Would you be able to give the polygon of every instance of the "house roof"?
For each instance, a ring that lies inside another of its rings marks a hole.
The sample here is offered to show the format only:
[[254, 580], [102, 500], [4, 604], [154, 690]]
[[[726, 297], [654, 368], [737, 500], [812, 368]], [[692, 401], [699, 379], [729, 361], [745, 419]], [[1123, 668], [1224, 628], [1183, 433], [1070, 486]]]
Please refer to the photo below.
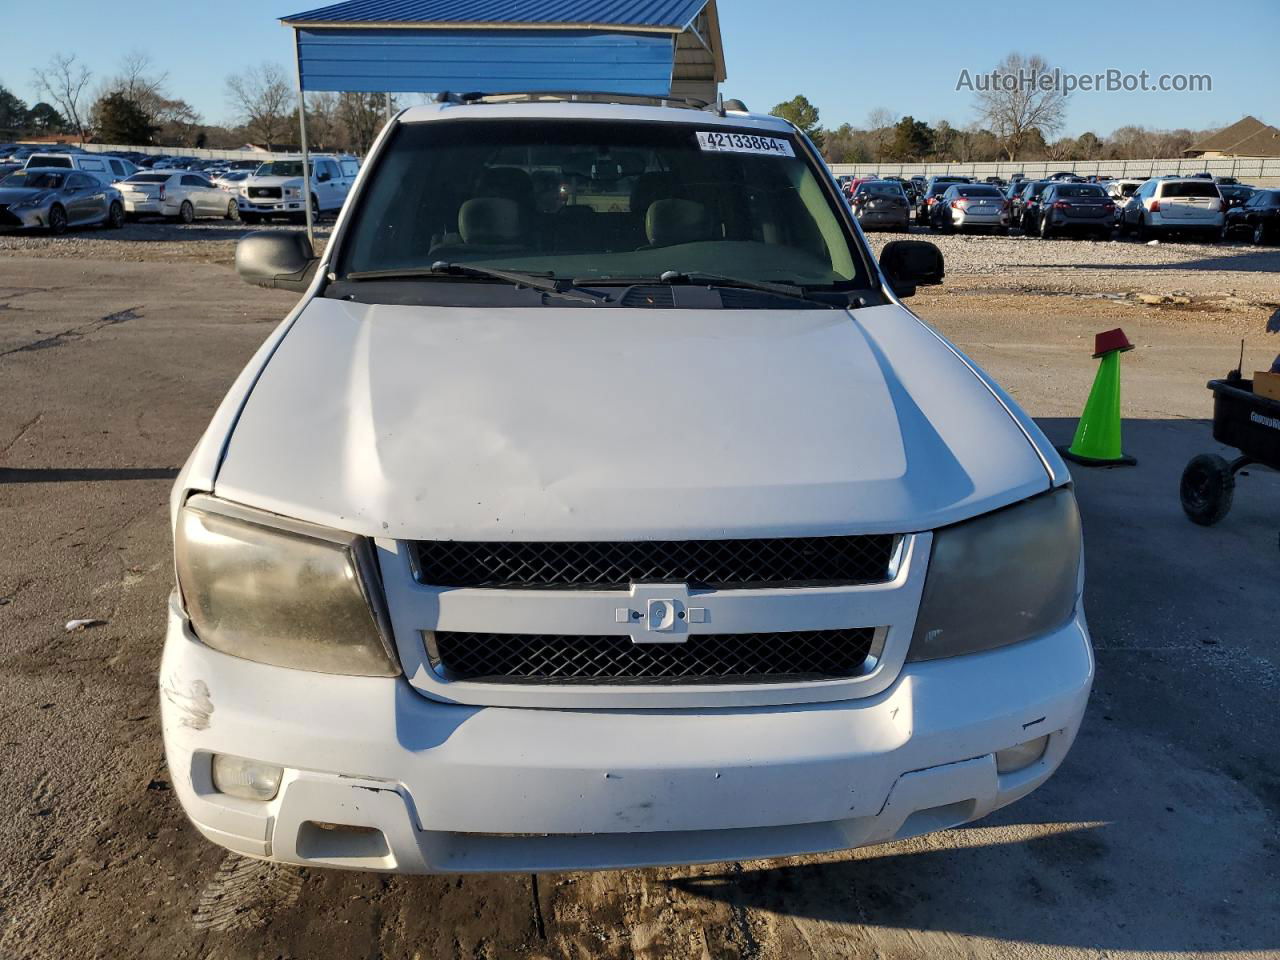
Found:
[[1275, 128], [1270, 127], [1251, 115], [1247, 115], [1240, 120], [1188, 148], [1187, 153], [1241, 153], [1236, 148], [1238, 144], [1266, 130], [1275, 132]]
[[678, 33], [690, 26], [709, 0], [346, 0], [339, 3], [287, 16], [281, 20], [289, 26], [310, 25], [418, 26], [435, 28], [483, 26], [505, 28], [577, 28], [610, 27]]
[[1280, 157], [1280, 131], [1274, 127], [1265, 126], [1253, 134], [1232, 145], [1224, 152], [1243, 157]]

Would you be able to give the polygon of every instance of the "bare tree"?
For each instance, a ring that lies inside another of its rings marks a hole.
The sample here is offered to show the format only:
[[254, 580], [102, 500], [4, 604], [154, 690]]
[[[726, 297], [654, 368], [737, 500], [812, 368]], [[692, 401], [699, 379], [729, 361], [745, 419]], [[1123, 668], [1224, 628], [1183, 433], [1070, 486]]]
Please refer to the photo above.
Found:
[[981, 78], [989, 81], [976, 89], [976, 103], [981, 120], [1001, 141], [1008, 160], [1016, 160], [1032, 129], [1038, 129], [1046, 139], [1063, 127], [1067, 97], [1062, 91], [1051, 86], [1045, 87], [1039, 81], [1053, 72], [1043, 57], [1036, 55], [1025, 57], [1018, 53], [1010, 53], [1001, 62], [990, 77]]
[[898, 115], [883, 107], [879, 107], [870, 111], [867, 118], [868, 130], [871, 141], [874, 160], [879, 161], [885, 159], [889, 144], [893, 138], [893, 128], [899, 119]]
[[337, 94], [330, 92], [308, 94], [307, 99], [307, 129], [309, 142], [318, 149], [333, 149], [337, 147], [339, 119], [338, 115], [339, 99]]
[[34, 84], [41, 94], [54, 102], [76, 130], [81, 140], [87, 135], [81, 109], [81, 101], [92, 76], [91, 71], [78, 60], [75, 54], [54, 54], [45, 66], [34, 70]]
[[248, 134], [255, 142], [260, 141], [269, 149], [293, 130], [292, 112], [296, 105], [292, 88], [282, 68], [272, 62], [264, 62], [238, 75], [230, 75], [226, 80], [227, 94]]
[[366, 154], [386, 120], [387, 107], [385, 95], [375, 93], [344, 93], [339, 96], [338, 111], [338, 119], [345, 129], [348, 146], [360, 154]]

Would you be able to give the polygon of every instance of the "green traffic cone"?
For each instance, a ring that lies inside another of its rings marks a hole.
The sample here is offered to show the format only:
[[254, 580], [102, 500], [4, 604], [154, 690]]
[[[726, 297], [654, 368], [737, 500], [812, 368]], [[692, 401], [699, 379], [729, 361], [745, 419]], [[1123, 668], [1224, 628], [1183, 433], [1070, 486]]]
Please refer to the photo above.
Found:
[[1125, 346], [1108, 349], [1095, 355], [1101, 358], [1099, 369], [1070, 447], [1058, 449], [1066, 459], [1085, 466], [1107, 466], [1134, 465], [1138, 461], [1123, 453], [1120, 400], [1120, 353], [1133, 348], [1125, 342]]

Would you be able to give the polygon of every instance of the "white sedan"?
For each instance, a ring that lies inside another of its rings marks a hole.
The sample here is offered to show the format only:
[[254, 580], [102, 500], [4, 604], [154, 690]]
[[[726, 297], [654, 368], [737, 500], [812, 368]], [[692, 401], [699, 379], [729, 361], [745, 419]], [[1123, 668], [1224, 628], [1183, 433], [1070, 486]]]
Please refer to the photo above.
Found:
[[200, 174], [191, 171], [175, 170], [171, 171], [150, 171], [135, 174], [117, 185], [122, 195], [126, 215], [132, 218], [144, 216], [159, 216], [175, 218], [186, 224], [199, 217], [218, 217], [235, 220], [239, 217], [237, 201]]

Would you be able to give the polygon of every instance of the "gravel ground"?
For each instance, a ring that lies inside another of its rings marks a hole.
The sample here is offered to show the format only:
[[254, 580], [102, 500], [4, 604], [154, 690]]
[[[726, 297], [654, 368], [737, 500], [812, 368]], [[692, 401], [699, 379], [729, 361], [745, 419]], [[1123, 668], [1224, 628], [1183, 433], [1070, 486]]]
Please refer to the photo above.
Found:
[[[304, 227], [281, 223], [251, 227], [238, 221], [202, 220], [190, 225], [152, 219], [128, 223], [120, 230], [93, 228], [75, 231], [60, 237], [37, 234], [0, 234], [0, 256], [25, 256], [46, 258], [100, 259], [118, 262], [186, 262], [233, 263], [235, 246], [239, 239], [251, 232], [265, 229], [300, 232]], [[333, 221], [321, 221], [316, 232], [318, 242], [327, 240]]]

